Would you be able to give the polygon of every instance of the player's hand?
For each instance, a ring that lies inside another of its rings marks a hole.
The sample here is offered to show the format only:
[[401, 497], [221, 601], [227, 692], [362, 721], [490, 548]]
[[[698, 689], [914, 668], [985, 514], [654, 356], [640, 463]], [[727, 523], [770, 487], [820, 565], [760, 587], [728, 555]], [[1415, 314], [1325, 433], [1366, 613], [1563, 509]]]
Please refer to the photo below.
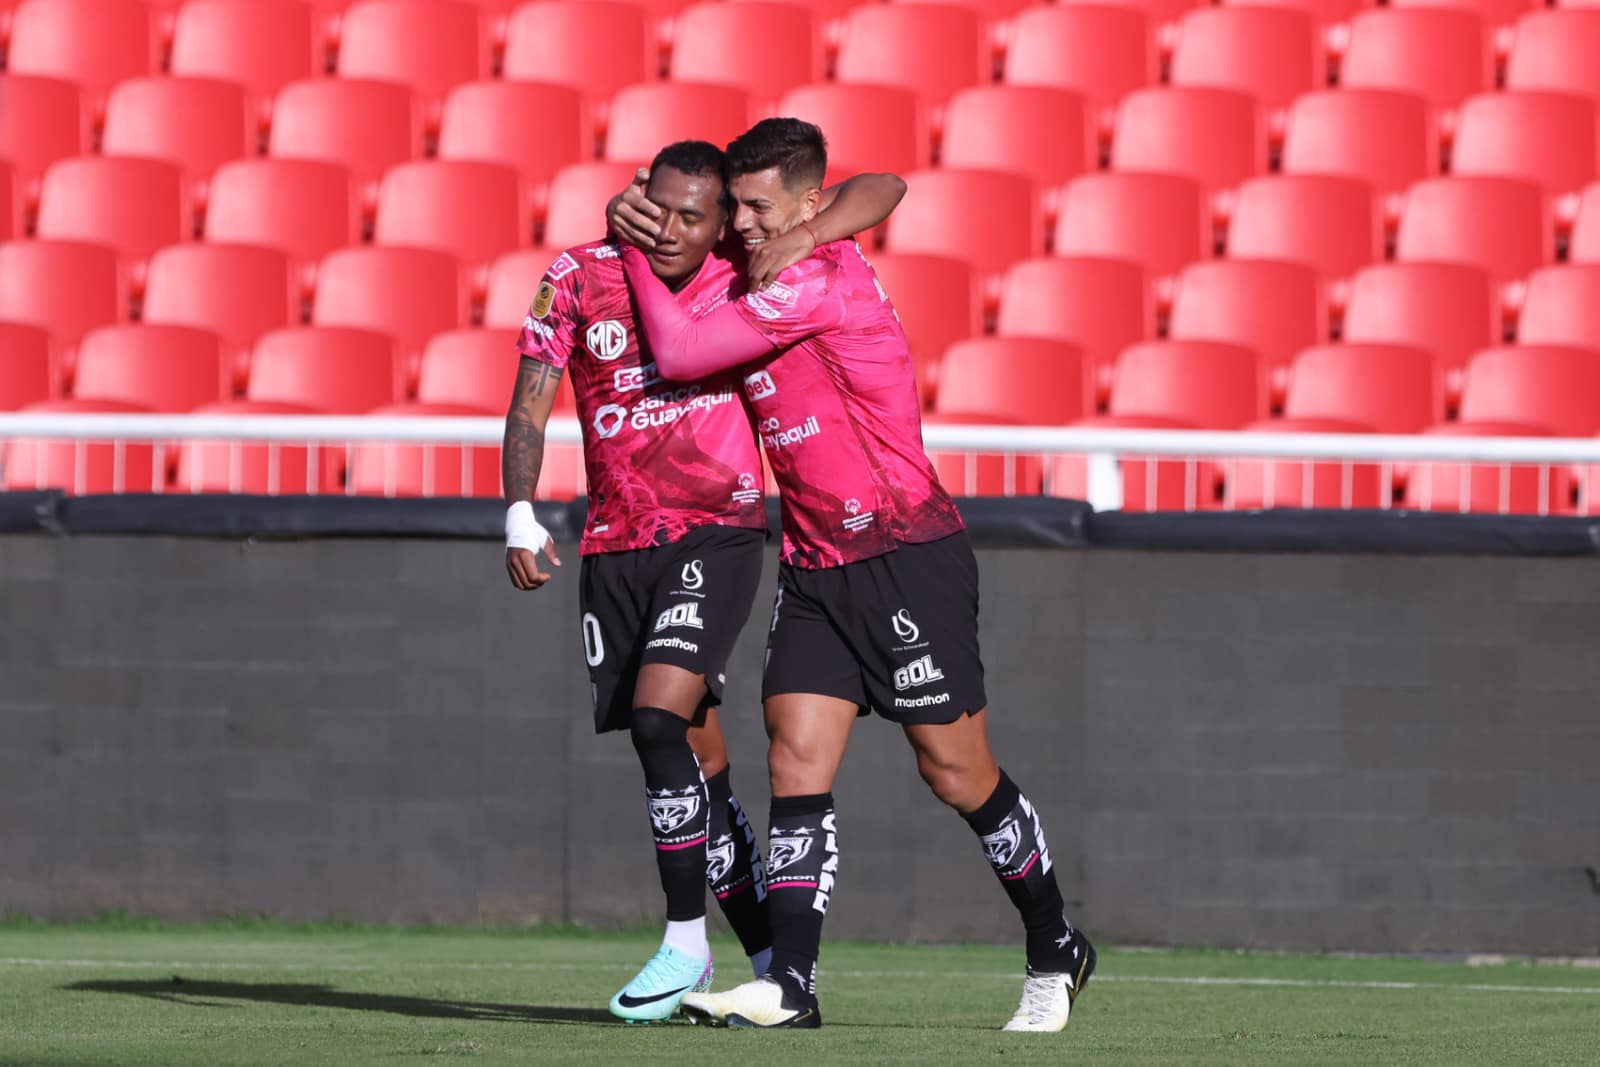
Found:
[[747, 272], [750, 290], [759, 290], [776, 280], [782, 271], [808, 257], [815, 248], [814, 239], [804, 226], [798, 226], [777, 237], [768, 238], [749, 252]]
[[608, 226], [622, 240], [645, 251], [653, 249], [660, 232], [661, 209], [645, 196], [649, 175], [648, 168], [639, 168], [632, 183], [609, 202], [607, 216]]
[[[553, 575], [540, 571], [536, 553], [530, 549], [513, 547], [506, 550], [506, 565], [508, 574], [515, 588], [522, 591], [536, 590], [549, 581]], [[553, 541], [544, 546], [543, 552], [554, 566], [561, 566], [560, 561]]]

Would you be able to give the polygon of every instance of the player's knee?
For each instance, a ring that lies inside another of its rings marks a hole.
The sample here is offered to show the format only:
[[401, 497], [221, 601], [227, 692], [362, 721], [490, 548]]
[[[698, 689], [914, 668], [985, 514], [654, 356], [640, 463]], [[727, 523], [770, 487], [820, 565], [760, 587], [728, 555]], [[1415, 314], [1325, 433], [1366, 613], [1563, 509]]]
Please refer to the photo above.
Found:
[[820, 761], [803, 747], [788, 743], [780, 737], [774, 737], [769, 750], [768, 763], [772, 790], [775, 795], [807, 795], [814, 792], [826, 792], [826, 787], [816, 788], [819, 777]]
[[688, 722], [676, 715], [663, 709], [651, 707], [642, 707], [634, 710], [630, 727], [630, 735], [635, 749], [641, 752], [666, 747], [671, 747], [687, 743]]
[[963, 810], [973, 806], [971, 794], [974, 790], [976, 777], [972, 768], [962, 763], [941, 762], [926, 754], [919, 754], [918, 763], [919, 773], [935, 796], [945, 804]]

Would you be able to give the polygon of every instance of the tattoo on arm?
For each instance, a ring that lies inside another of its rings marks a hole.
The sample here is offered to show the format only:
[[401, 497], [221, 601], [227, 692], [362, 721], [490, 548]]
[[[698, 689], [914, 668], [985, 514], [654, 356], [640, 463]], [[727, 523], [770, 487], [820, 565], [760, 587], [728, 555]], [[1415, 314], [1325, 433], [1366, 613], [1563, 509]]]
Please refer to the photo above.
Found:
[[546, 363], [524, 357], [520, 361], [512, 399], [507, 415], [502, 454], [502, 474], [506, 501], [533, 500], [542, 464], [544, 449], [544, 425], [553, 404], [553, 396], [562, 372]]

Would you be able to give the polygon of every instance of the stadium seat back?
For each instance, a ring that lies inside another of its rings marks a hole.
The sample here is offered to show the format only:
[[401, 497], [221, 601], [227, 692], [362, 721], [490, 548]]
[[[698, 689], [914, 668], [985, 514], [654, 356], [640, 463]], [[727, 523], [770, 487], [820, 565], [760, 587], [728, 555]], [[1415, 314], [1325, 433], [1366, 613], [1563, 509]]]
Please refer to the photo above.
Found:
[[65, 241], [37, 240], [0, 243], [0, 320], [31, 325], [47, 330], [57, 346], [64, 350], [74, 348], [84, 333], [95, 327], [127, 320], [128, 314], [127, 278], [115, 250], [103, 245]]
[[1043, 251], [1043, 233], [1037, 188], [1023, 175], [994, 171], [965, 171], [938, 169], [915, 172], [907, 176], [908, 191], [891, 220], [885, 247], [888, 251], [945, 255], [969, 259], [980, 276], [996, 276], [1015, 262]]
[[36, 232], [42, 237], [108, 244], [134, 264], [145, 259], [158, 248], [192, 237], [191, 212], [178, 166], [152, 159], [81, 156], [57, 162], [47, 171], [42, 182]]
[[669, 76], [675, 80], [726, 84], [745, 90], [754, 100], [771, 102], [794, 87], [822, 80], [827, 70], [820, 23], [809, 6], [803, 3], [754, 2], [733, 4], [699, 3], [685, 9], [675, 21]]
[[937, 111], [958, 90], [990, 80], [987, 43], [977, 12], [957, 6], [921, 3], [899, 3], [859, 6], [848, 13], [842, 22], [835, 72], [837, 81], [897, 85], [916, 91], [930, 111]]
[[1316, 269], [1328, 281], [1341, 278], [1370, 263], [1384, 258], [1383, 220], [1370, 185], [1357, 179], [1322, 175], [1278, 175], [1250, 180], [1239, 188], [1228, 233], [1229, 258], [1274, 259], [1303, 263]]
[[558, 251], [540, 248], [520, 250], [504, 254], [489, 265], [483, 321], [484, 327], [520, 330], [544, 273]]
[[1204, 340], [1229, 342], [1256, 350], [1270, 370], [1286, 367], [1301, 349], [1324, 341], [1328, 331], [1327, 310], [1323, 290], [1315, 271], [1307, 265], [1266, 260], [1230, 260], [1197, 263], [1185, 269], [1178, 278], [1169, 321], [1168, 336], [1176, 340]]
[[1579, 346], [1600, 352], [1600, 264], [1567, 264], [1542, 269], [1530, 276], [1517, 327], [1518, 341], [1525, 344], [1545, 344]]
[[242, 85], [257, 101], [266, 105], [285, 84], [321, 73], [320, 37], [309, 5], [271, 0], [188, 0], [178, 10], [172, 42], [170, 66], [173, 75], [226, 79]]
[[1443, 379], [1433, 355], [1424, 349], [1390, 344], [1348, 343], [1309, 347], [1296, 357], [1290, 371], [1284, 414], [1290, 418], [1347, 420], [1384, 433], [1416, 433], [1445, 419], [1445, 397]]
[[1040, 189], [1053, 189], [1065, 180], [1098, 167], [1097, 129], [1081, 95], [1067, 90], [1041, 87], [983, 86], [958, 91], [948, 102], [941, 146], [941, 168], [1009, 170], [1026, 176]]
[[51, 399], [57, 377], [50, 333], [41, 327], [0, 320], [0, 412], [14, 411], [27, 405]]
[[[489, 79], [460, 86], [451, 91], [444, 106], [438, 145], [439, 158], [447, 160], [470, 160], [502, 164], [514, 168], [542, 200], [544, 187], [559, 168], [591, 158], [594, 141], [593, 121], [588, 103], [580, 92], [572, 87]], [[537, 128], [538, 136], [528, 135]]]
[[282, 250], [297, 264], [311, 263], [329, 252], [359, 242], [361, 235], [360, 197], [348, 171], [337, 164], [307, 160], [253, 159], [224, 164], [212, 178], [205, 226], [207, 240], [261, 245]]
[[160, 43], [147, 5], [123, 0], [28, 0], [13, 11], [6, 69], [11, 73], [42, 75], [76, 83], [85, 89], [99, 108], [106, 92], [119, 81], [160, 70]]
[[1137, 263], [1156, 276], [1170, 273], [1193, 261], [1210, 257], [1210, 214], [1198, 182], [1182, 176], [1162, 174], [1106, 173], [1086, 175], [1068, 183], [1062, 190], [1053, 246], [1055, 255], [1123, 259]]
[[1588, 185], [1581, 195], [1568, 245], [1568, 258], [1574, 262], [1600, 263], [1600, 182]]
[[[0, 156], [14, 164], [16, 181], [30, 200], [36, 199], [38, 182], [47, 168], [57, 161], [88, 152], [92, 144], [92, 117], [76, 84], [53, 78], [7, 73], [0, 76]], [[23, 232], [20, 226], [13, 230], [19, 235]]]
[[1172, 55], [1171, 80], [1174, 85], [1209, 86], [1234, 89], [1251, 94], [1266, 108], [1285, 108], [1298, 95], [1323, 85], [1325, 62], [1320, 32], [1310, 15], [1302, 11], [1275, 7], [1232, 6], [1197, 9], [1183, 16]]
[[1118, 110], [1110, 163], [1115, 170], [1172, 173], [1193, 177], [1211, 192], [1230, 186], [1268, 170], [1267, 132], [1255, 100], [1245, 93], [1221, 88], [1184, 87], [1145, 89], [1127, 95]]
[[638, 164], [634, 162], [577, 163], [559, 171], [551, 181], [546, 215], [540, 246], [558, 252], [566, 248], [600, 239], [606, 234], [605, 208], [611, 198], [623, 189], [632, 179]]
[[1101, 107], [1113, 105], [1128, 93], [1159, 82], [1159, 57], [1151, 20], [1134, 8], [1084, 4], [1080, 5], [1038, 5], [1024, 10], [1014, 21], [1005, 60], [1003, 79], [1007, 84], [1061, 88], [1077, 91]]
[[1399, 193], [1415, 181], [1439, 174], [1440, 163], [1437, 126], [1425, 101], [1410, 94], [1380, 90], [1344, 89], [1308, 93], [1296, 99], [1288, 116], [1281, 169], [1288, 174], [1323, 174], [1357, 178], [1371, 183], [1380, 195]]
[[1079, 348], [1090, 368], [1104, 368], [1109, 383], [1109, 369], [1124, 347], [1155, 336], [1154, 306], [1145, 273], [1136, 263], [1107, 259], [1040, 257], [1018, 263], [1007, 272], [1001, 290], [996, 330], [999, 336], [1043, 338], [1069, 342]]
[[1573, 93], [1600, 103], [1600, 36], [1600, 9], [1579, 10], [1557, 9], [1529, 14], [1519, 19], [1506, 67], [1505, 80], [1507, 88], [1515, 90], [1544, 90]]
[[532, 242], [532, 221], [523, 184], [514, 170], [501, 164], [473, 161], [428, 160], [398, 165], [387, 172], [380, 185], [374, 239], [376, 243], [430, 248], [447, 252], [469, 265], [483, 265], [501, 253]]
[[187, 412], [202, 404], [220, 401], [230, 394], [230, 382], [218, 336], [208, 330], [176, 325], [129, 324], [100, 327], [86, 334], [79, 345], [73, 392], [78, 399], [111, 400], [140, 405], [154, 411]]
[[177, 164], [191, 182], [205, 182], [220, 164], [255, 153], [254, 123], [242, 87], [234, 83], [206, 78], [176, 77], [147, 77], [125, 80], [114, 87], [108, 99], [101, 150], [107, 156], [135, 156], [161, 159]]
[[386, 333], [395, 338], [409, 376], [428, 337], [469, 323], [468, 289], [462, 282], [459, 260], [447, 253], [424, 248], [374, 246], [346, 249], [332, 253], [321, 261], [311, 318], [312, 324], [352, 326]]
[[1386, 89], [1420, 95], [1436, 108], [1454, 108], [1469, 96], [1494, 88], [1494, 54], [1482, 20], [1470, 12], [1431, 7], [1407, 8], [1390, 7], [1357, 15], [1350, 25], [1350, 39], [1340, 65], [1340, 83], [1343, 88]]
[[420, 365], [417, 399], [423, 402], [460, 404], [495, 411], [503, 410], [511, 399], [519, 358], [517, 347], [518, 329], [459, 329], [435, 335], [424, 350]]
[[830, 168], [854, 172], [874, 171], [907, 174], [930, 164], [930, 136], [927, 112], [916, 92], [899, 86], [822, 83], [800, 87], [786, 94], [778, 106], [777, 113], [801, 118], [819, 126], [826, 132]]
[[360, 0], [345, 10], [341, 23], [338, 65], [339, 76], [400, 83], [414, 90], [424, 110], [436, 113], [448, 91], [456, 86], [491, 74], [489, 43], [475, 5], [454, 0]]
[[390, 337], [373, 331], [346, 327], [297, 327], [265, 333], [258, 341], [253, 352], [246, 395], [250, 401], [300, 404], [333, 414], [358, 414], [397, 401], [399, 376], [394, 343]]
[[1396, 258], [1402, 261], [1437, 261], [1461, 263], [1485, 268], [1498, 283], [1522, 276], [1553, 259], [1553, 230], [1549, 205], [1538, 185], [1504, 177], [1471, 176], [1432, 179], [1414, 185], [1408, 192], [1398, 234]]
[[268, 154], [277, 158], [318, 160], [343, 165], [361, 182], [376, 182], [390, 166], [422, 156], [422, 129], [410, 90], [403, 85], [344, 77], [295, 81], [279, 91], [274, 107]]
[[680, 82], [661, 82], [633, 85], [620, 90], [612, 100], [604, 157], [612, 162], [652, 158], [664, 144], [693, 139], [724, 145], [747, 129], [753, 117], [750, 98], [743, 90], [727, 85]]
[[142, 309], [142, 322], [191, 326], [212, 331], [222, 339], [226, 355], [246, 354], [260, 334], [295, 323], [299, 312], [298, 289], [292, 284], [288, 258], [283, 252], [259, 246], [209, 243], [189, 243], [160, 249], [150, 260]]
[[1545, 6], [1543, 0], [1392, 0], [1393, 6], [1402, 9], [1426, 9], [1441, 8], [1461, 11], [1479, 17], [1490, 33], [1511, 26], [1525, 15]]
[[942, 415], [992, 416], [1029, 425], [1063, 425], [1094, 411], [1093, 375], [1080, 350], [1070, 343], [1046, 339], [990, 337], [961, 341], [946, 351], [940, 365], [939, 391], [932, 410]]
[[1124, 351], [1115, 366], [1108, 413], [1115, 416], [1150, 416], [1180, 420], [1204, 429], [1236, 429], [1268, 415], [1268, 391], [1264, 364], [1256, 351], [1242, 346], [1210, 341], [1162, 341], [1137, 344]]
[[585, 92], [596, 106], [597, 118], [603, 118], [603, 103], [625, 86], [645, 81], [655, 76], [655, 40], [649, 15], [639, 5], [609, 0], [543, 0], [518, 6], [508, 17], [502, 74], [506, 79], [545, 82], [568, 86]]
[[1473, 357], [1467, 367], [1460, 412], [1462, 422], [1510, 422], [1537, 426], [1564, 437], [1588, 437], [1600, 432], [1600, 351], [1572, 347], [1524, 344], [1487, 349]]
[[871, 261], [880, 282], [893, 303], [917, 367], [919, 383], [924, 398], [932, 396], [942, 356], [951, 345], [982, 333], [983, 324], [981, 291], [973, 266], [964, 259], [924, 254], [873, 253]]
[[[1562, 93], [1535, 91], [1497, 91], [1472, 97], [1463, 104], [1457, 120], [1451, 167], [1455, 175], [1498, 175], [1531, 181], [1553, 194], [1577, 190], [1596, 176], [1596, 118], [1594, 104], [1587, 99]], [[1600, 67], [1600, 52], [1594, 57]]]
[[1364, 268], [1352, 278], [1342, 328], [1344, 340], [1416, 347], [1431, 351], [1443, 372], [1459, 371], [1475, 351], [1499, 342], [1501, 335], [1500, 305], [1493, 292], [1490, 276], [1482, 269], [1464, 265], [1440, 263], [1383, 263]]

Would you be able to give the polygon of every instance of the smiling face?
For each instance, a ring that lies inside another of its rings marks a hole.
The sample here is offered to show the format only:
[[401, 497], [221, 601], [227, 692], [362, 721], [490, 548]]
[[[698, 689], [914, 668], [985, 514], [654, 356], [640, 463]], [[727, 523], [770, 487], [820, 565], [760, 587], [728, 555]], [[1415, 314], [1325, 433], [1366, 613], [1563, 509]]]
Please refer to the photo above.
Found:
[[816, 215], [821, 191], [814, 186], [792, 189], [783, 182], [780, 166], [773, 166], [759, 171], [734, 175], [729, 181], [729, 192], [733, 202], [732, 224], [747, 248], [754, 248], [767, 239], [787, 233], [803, 222], [808, 222]]
[[721, 178], [715, 175], [690, 175], [667, 164], [653, 170], [646, 192], [647, 199], [662, 209], [661, 232], [653, 248], [647, 253], [653, 272], [675, 292], [691, 280], [724, 233], [726, 216], [723, 204], [724, 187]]

